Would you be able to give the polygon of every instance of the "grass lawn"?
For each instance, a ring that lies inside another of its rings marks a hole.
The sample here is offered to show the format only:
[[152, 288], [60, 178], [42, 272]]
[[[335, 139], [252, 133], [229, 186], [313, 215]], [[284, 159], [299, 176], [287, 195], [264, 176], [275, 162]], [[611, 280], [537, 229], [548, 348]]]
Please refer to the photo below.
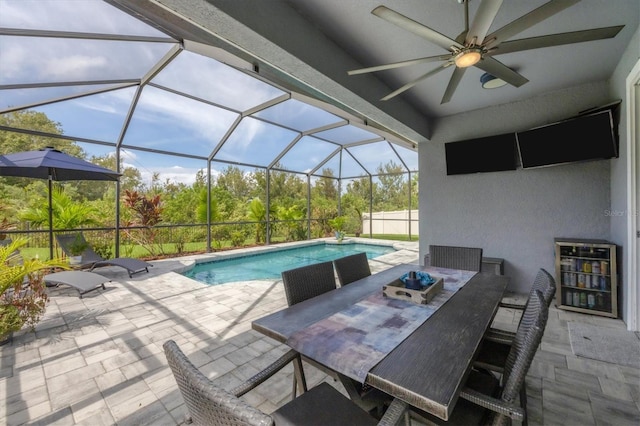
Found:
[[[176, 256], [183, 254], [206, 252], [206, 242], [202, 241], [183, 244], [181, 250], [178, 249], [178, 245], [174, 243], [163, 244], [155, 248], [155, 256], [150, 254], [147, 249], [139, 245], [121, 245], [120, 257], [146, 258]], [[41, 259], [48, 259], [49, 255], [49, 249], [38, 247], [26, 247], [21, 250], [22, 255], [26, 258], [32, 258], [37, 257]], [[403, 241], [418, 241], [418, 235], [412, 235], [410, 240], [408, 235], [382, 234], [374, 234], [371, 238], [376, 239]], [[214, 251], [238, 248], [233, 246], [230, 240], [216, 241], [212, 248]], [[244, 247], [255, 246], [255, 240], [251, 239], [247, 239], [244, 244]], [[277, 244], [285, 241], [282, 239], [273, 238], [272, 243]], [[361, 235], [360, 238], [369, 238], [368, 235]], [[115, 256], [115, 248], [112, 247], [113, 258]], [[351, 237], [355, 237], [355, 234], [347, 234]], [[62, 256], [59, 252], [53, 256]]]

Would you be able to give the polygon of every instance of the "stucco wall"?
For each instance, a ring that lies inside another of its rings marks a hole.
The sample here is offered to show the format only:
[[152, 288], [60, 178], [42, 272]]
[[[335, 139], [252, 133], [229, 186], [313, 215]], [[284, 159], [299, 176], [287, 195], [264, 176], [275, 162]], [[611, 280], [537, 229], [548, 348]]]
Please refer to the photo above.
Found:
[[554, 274], [554, 237], [610, 239], [610, 221], [605, 212], [611, 208], [610, 192], [611, 160], [604, 160], [534, 169], [452, 176], [446, 176], [444, 143], [454, 141], [513, 131], [519, 131], [567, 118], [587, 109], [611, 102], [608, 84], [602, 81], [542, 95], [525, 101], [501, 105], [444, 118], [436, 123], [433, 140], [419, 146], [420, 188], [420, 255], [426, 254], [429, 244], [439, 244], [483, 247], [485, 256], [505, 258], [505, 275], [511, 276], [510, 290], [527, 292], [539, 268], [544, 268]]
[[[626, 78], [640, 57], [640, 29], [635, 33], [615, 71], [610, 81], [611, 98], [622, 99], [620, 114], [620, 158], [611, 161], [611, 210], [616, 213], [611, 216], [610, 227], [611, 241], [622, 247], [621, 260], [622, 268], [620, 268], [621, 276], [620, 284], [622, 296], [629, 294], [628, 289], [630, 285], [638, 285], [638, 283], [632, 283], [628, 281], [624, 263], [626, 255], [625, 248], [627, 244], [627, 222], [629, 214], [636, 214], [634, 206], [627, 206], [627, 160], [628, 141], [627, 136], [627, 117]], [[628, 318], [628, 310], [624, 303], [619, 310], [622, 314], [623, 319]]]

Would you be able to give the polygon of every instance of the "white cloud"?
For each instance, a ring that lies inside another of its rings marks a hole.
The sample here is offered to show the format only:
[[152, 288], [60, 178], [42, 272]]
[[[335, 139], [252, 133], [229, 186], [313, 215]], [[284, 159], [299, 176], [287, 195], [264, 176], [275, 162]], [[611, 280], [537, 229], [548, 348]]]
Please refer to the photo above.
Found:
[[15, 45], [8, 43], [3, 43], [2, 48], [0, 51], [0, 58], [2, 59], [0, 62], [0, 81], [5, 82], [9, 82], [14, 81], [18, 78], [22, 77], [23, 68], [25, 63], [29, 61], [29, 52]]
[[126, 162], [124, 162], [124, 167], [129, 167], [137, 169], [140, 173], [143, 184], [151, 187], [153, 176], [156, 172], [158, 174], [160, 183], [163, 183], [168, 180], [174, 183], [182, 183], [188, 185], [192, 185], [195, 181], [196, 173], [201, 169], [195, 168], [189, 168], [177, 166], [169, 167], [162, 167], [154, 166], [140, 167], [139, 164]]
[[[206, 175], [207, 170], [206, 167], [187, 167], [175, 164], [171, 165], [160, 164], [156, 163], [158, 157], [144, 152], [135, 152], [131, 150], [121, 149], [121, 156], [123, 162], [123, 166], [136, 169], [140, 173], [143, 184], [149, 186], [151, 185], [154, 174], [158, 173], [161, 184], [168, 180], [174, 183], [182, 183], [187, 185], [191, 185], [195, 182], [196, 176], [199, 171], [203, 171]], [[217, 176], [220, 172], [212, 167], [212, 176]], [[176, 156], [175, 163], [180, 163], [182, 160]], [[164, 156], [159, 157], [164, 161]]]
[[245, 118], [235, 130], [232, 137], [234, 145], [239, 147], [239, 150], [243, 152], [247, 150], [258, 134], [263, 130], [265, 125], [260, 120]]
[[233, 113], [155, 88], [148, 87], [144, 90], [137, 107], [135, 115], [136, 120], [146, 120], [155, 124], [159, 122], [170, 123], [174, 126], [179, 126], [189, 133], [197, 135], [206, 139], [212, 139], [213, 135], [221, 136], [226, 132], [237, 115]]
[[92, 70], [98, 70], [106, 66], [108, 61], [105, 57], [101, 56], [77, 55], [70, 55], [59, 58], [51, 58], [43, 62], [44, 66], [41, 71], [42, 77], [46, 79], [51, 78], [56, 79], [63, 78], [70, 81], [75, 79], [84, 78], [92, 73]]
[[164, 35], [157, 30], [143, 23], [101, 0], [2, 0], [0, 5], [1, 9], [0, 22], [0, 27], [32, 29], [44, 29], [62, 31], [91, 32], [119, 34], [142, 35]]
[[[120, 154], [122, 161], [126, 163], [127, 161], [134, 162], [137, 160], [137, 156], [134, 152], [129, 150], [121, 149]], [[131, 166], [134, 167], [136, 166]]]

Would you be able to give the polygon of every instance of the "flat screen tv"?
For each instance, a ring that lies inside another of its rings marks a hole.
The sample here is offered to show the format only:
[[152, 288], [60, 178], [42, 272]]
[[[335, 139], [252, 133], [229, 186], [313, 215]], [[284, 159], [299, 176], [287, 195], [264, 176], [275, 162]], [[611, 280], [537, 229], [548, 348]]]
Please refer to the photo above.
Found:
[[530, 168], [582, 161], [613, 158], [618, 156], [618, 143], [615, 135], [611, 111], [607, 110], [592, 114], [581, 116], [564, 121], [522, 132], [517, 132], [518, 147], [522, 168]]
[[513, 170], [517, 169], [516, 139], [514, 133], [493, 136], [446, 143], [445, 148], [447, 175], [452, 175]]

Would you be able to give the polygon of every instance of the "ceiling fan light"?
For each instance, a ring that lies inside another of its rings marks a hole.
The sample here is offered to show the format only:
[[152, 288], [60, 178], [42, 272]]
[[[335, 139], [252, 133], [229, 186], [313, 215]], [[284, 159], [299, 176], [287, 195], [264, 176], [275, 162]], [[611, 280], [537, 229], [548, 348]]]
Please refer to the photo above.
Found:
[[507, 84], [506, 81], [503, 80], [492, 75], [488, 73], [485, 73], [481, 76], [480, 81], [484, 89], [492, 89], [501, 87]]
[[480, 49], [470, 49], [463, 51], [457, 55], [454, 59], [456, 66], [460, 68], [464, 68], [469, 67], [474, 65], [480, 61], [482, 57]]

